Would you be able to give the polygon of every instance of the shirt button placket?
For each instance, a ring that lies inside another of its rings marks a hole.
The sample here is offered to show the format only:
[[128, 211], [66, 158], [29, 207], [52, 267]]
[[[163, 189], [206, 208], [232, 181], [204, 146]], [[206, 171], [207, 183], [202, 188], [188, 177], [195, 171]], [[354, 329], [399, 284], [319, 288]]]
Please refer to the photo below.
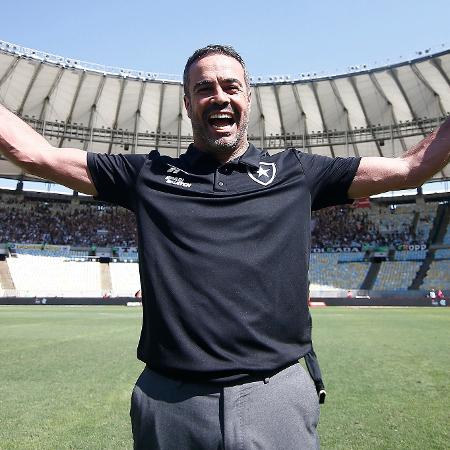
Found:
[[214, 189], [216, 191], [227, 191], [226, 181], [226, 177], [221, 173], [220, 174], [219, 170], [216, 170], [215, 174]]

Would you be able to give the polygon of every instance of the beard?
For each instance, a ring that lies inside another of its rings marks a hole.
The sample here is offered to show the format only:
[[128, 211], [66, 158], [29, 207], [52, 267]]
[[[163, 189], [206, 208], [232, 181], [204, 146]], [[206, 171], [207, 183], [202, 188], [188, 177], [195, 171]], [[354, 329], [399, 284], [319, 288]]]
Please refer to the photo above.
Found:
[[194, 143], [200, 144], [199, 147], [204, 147], [203, 149], [210, 152], [232, 153], [247, 145], [247, 136], [249, 121], [249, 109], [247, 109], [240, 114], [233, 111], [233, 114], [235, 118], [236, 130], [235, 132], [228, 135], [217, 137], [212, 134], [209, 128], [208, 117], [212, 112], [220, 112], [224, 109], [217, 106], [213, 106], [205, 111], [201, 120], [191, 118], [194, 139]]

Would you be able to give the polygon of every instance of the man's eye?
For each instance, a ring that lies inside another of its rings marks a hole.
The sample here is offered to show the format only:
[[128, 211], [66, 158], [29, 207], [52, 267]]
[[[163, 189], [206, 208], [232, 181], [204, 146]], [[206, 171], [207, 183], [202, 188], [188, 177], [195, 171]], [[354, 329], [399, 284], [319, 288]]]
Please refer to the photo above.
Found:
[[204, 87], [200, 87], [196, 90], [197, 92], [198, 93], [205, 93], [210, 91], [210, 87], [206, 86], [202, 86]]

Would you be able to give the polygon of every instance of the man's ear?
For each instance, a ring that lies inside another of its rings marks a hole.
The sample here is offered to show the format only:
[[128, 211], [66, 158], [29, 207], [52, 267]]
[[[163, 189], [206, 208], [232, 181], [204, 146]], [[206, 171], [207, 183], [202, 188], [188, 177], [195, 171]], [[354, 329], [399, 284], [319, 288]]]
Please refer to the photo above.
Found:
[[186, 95], [184, 95], [183, 100], [184, 98], [184, 103], [188, 117], [191, 118], [191, 109], [190, 98]]

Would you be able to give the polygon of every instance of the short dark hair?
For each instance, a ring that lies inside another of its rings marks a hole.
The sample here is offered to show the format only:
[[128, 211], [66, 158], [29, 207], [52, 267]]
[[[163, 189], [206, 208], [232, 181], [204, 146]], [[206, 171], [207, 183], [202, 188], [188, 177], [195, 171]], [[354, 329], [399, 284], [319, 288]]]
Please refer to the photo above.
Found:
[[250, 80], [245, 63], [243, 59], [240, 55], [233, 47], [225, 45], [215, 44], [210, 44], [205, 47], [196, 50], [188, 59], [185, 66], [183, 75], [183, 79], [184, 89], [185, 95], [189, 95], [188, 89], [189, 81], [189, 71], [191, 66], [197, 61], [206, 56], [216, 54], [222, 54], [233, 58], [238, 61], [241, 65], [244, 71], [244, 75], [247, 88], [250, 88]]

